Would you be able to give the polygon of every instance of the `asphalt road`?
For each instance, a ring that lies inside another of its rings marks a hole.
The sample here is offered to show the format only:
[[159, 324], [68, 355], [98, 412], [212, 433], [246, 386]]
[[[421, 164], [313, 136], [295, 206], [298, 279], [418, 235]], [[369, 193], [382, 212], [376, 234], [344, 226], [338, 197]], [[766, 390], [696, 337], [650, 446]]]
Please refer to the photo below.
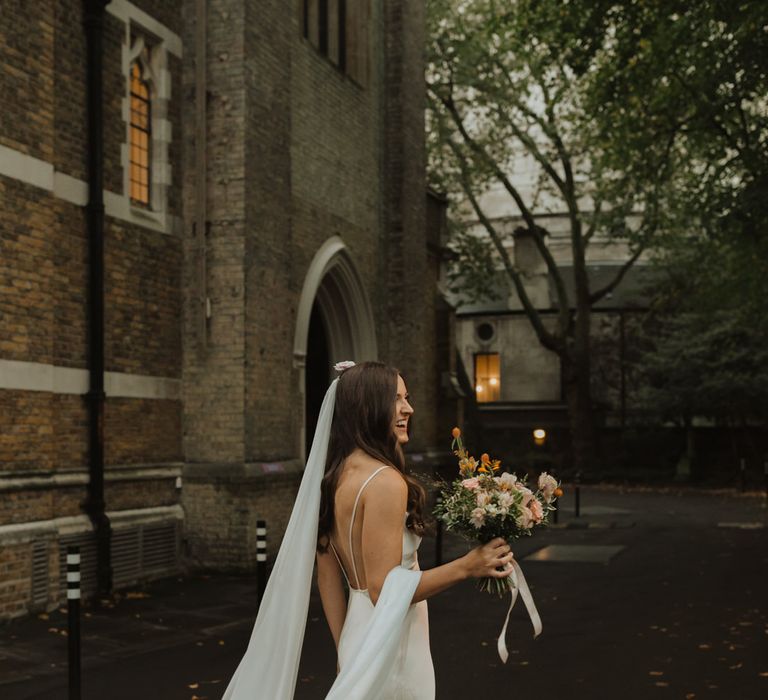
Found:
[[[496, 653], [496, 641], [508, 603], [477, 592], [470, 581], [430, 599], [431, 640], [439, 700], [494, 696], [551, 700], [562, 698], [642, 700], [690, 699], [764, 700], [768, 694], [768, 534], [764, 499], [729, 493], [629, 492], [591, 487], [582, 489], [582, 516], [574, 518], [571, 493], [563, 500], [560, 526], [518, 542], [513, 548], [529, 583], [543, 621], [544, 633], [535, 641], [521, 601], [516, 605], [508, 633], [509, 661], [503, 666]], [[218, 700], [248, 643], [255, 607], [254, 582], [246, 577], [199, 576], [165, 579], [119, 597], [112, 608], [87, 607], [83, 622], [83, 700]], [[66, 615], [56, 610], [45, 619], [33, 617], [0, 627], [0, 699], [5, 700], [57, 700], [66, 698]], [[335, 656], [317, 596], [313, 595], [295, 700], [322, 699], [335, 675]], [[419, 556], [424, 569], [434, 562], [434, 541], [425, 539]], [[466, 549], [463, 542], [446, 537], [445, 557], [457, 556]], [[605, 555], [607, 546], [622, 547], [606, 561], [587, 561], [588, 557]]]

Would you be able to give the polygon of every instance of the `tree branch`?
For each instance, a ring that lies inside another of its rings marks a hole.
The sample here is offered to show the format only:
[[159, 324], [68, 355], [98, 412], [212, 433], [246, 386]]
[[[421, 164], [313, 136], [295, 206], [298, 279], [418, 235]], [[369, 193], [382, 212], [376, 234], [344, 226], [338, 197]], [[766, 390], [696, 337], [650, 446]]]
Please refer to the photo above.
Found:
[[592, 306], [613, 291], [621, 282], [630, 268], [632, 267], [645, 249], [645, 245], [640, 245], [630, 258], [623, 263], [619, 271], [611, 282], [602, 288], [590, 294], [589, 299]]
[[[460, 133], [463, 141], [482, 160], [490, 166], [495, 176], [500, 181], [517, 205], [529, 230], [533, 236], [537, 249], [542, 256], [549, 272], [552, 276], [555, 286], [559, 307], [562, 311], [568, 309], [568, 300], [562, 276], [548, 247], [542, 234], [543, 229], [537, 225], [532, 214], [525, 204], [520, 194], [494, 159], [490, 157], [482, 146], [468, 133], [451, 95], [444, 97], [435, 93], [430, 85], [429, 89], [444, 106]], [[449, 139], [453, 149], [455, 144]]]
[[548, 349], [558, 354], [564, 350], [562, 340], [554, 335], [544, 327], [541, 317], [537, 310], [532, 303], [525, 288], [520, 272], [515, 268], [503, 243], [501, 236], [483, 211], [472, 189], [468, 174], [469, 167], [458, 145], [449, 138], [448, 143], [459, 163], [460, 179], [463, 191], [469, 200], [478, 219], [488, 234], [501, 259], [505, 269], [514, 286], [528, 317], [541, 344]]

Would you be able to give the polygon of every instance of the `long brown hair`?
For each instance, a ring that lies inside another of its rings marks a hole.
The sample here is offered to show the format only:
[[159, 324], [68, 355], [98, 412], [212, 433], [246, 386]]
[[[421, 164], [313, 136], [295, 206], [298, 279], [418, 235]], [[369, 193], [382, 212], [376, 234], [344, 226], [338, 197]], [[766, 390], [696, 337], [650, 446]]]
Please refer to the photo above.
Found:
[[412, 477], [405, 473], [405, 458], [401, 447], [393, 431], [393, 424], [399, 372], [394, 368], [379, 362], [364, 362], [343, 371], [338, 381], [324, 477], [322, 482], [318, 537], [318, 551], [325, 551], [333, 529], [335, 514], [335, 493], [344, 461], [357, 447], [379, 462], [393, 466], [400, 471], [408, 486], [406, 527], [421, 535], [424, 529], [423, 512], [425, 500], [425, 489]]

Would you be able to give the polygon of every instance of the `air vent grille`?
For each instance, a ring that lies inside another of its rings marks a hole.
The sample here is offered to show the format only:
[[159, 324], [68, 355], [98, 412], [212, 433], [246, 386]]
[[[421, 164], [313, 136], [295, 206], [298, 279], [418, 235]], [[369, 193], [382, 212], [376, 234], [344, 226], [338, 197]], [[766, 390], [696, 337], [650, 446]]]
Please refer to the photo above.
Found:
[[48, 596], [49, 562], [48, 555], [48, 541], [38, 541], [34, 543], [32, 553], [32, 589], [31, 594], [32, 598], [31, 603], [34, 608], [46, 607]]

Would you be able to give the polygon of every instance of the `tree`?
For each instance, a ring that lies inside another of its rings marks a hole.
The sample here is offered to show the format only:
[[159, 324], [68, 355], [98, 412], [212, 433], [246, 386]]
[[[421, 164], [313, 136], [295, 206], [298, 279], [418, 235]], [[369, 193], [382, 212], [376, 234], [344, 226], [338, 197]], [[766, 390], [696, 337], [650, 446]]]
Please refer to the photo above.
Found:
[[592, 84], [589, 108], [602, 133], [615, 129], [628, 137], [605, 156], [620, 168], [629, 154], [641, 152], [649, 145], [674, 131], [678, 145], [669, 183], [673, 196], [668, 197], [665, 235], [657, 241], [660, 262], [676, 280], [672, 287], [707, 309], [726, 308], [759, 324], [765, 316], [763, 311], [768, 288], [764, 262], [768, 257], [768, 101], [768, 5], [760, 0], [743, 0], [735, 4], [714, 0], [661, 0], [641, 2], [628, 1], [604, 3], [604, 23], [611, 26], [614, 40], [601, 49], [604, 55]]
[[768, 281], [768, 131], [768, 6], [759, 0], [745, 0], [735, 3], [707, 0], [691, 3], [678, 0], [635, 2], [629, 0], [605, 4], [607, 20], [615, 29], [613, 42], [603, 48], [606, 59], [595, 75], [589, 106], [600, 131], [617, 129], [629, 137], [608, 155], [619, 168], [629, 153], [636, 153], [673, 130], [676, 134], [676, 163], [670, 170], [665, 231], [657, 240], [654, 259], [663, 279], [648, 325], [648, 347], [636, 368], [644, 382], [641, 403], [658, 415], [682, 422], [688, 429], [688, 452], [693, 451], [692, 417], [707, 416], [724, 425], [746, 427], [747, 420], [765, 422], [768, 399], [768, 317], [765, 313]]
[[[615, 288], [655, 237], [663, 223], [665, 189], [676, 133], [631, 156], [626, 153], [620, 169], [611, 154], [622, 134], [600, 132], [588, 108], [594, 94], [593, 76], [602, 66], [601, 48], [609, 39], [599, 5], [565, 5], [557, 0], [434, 0], [429, 4], [428, 107], [428, 138], [431, 172], [435, 185], [468, 205], [516, 292], [541, 345], [559, 356], [570, 425], [574, 468], [588, 470], [594, 458], [593, 408], [590, 387], [590, 321], [592, 307]], [[530, 234], [544, 262], [555, 291], [556, 323], [549, 328], [527, 294], [522, 273], [511, 260], [505, 241], [506, 234], [484, 209], [481, 196], [493, 186], [503, 188], [519, 212], [519, 229]], [[574, 298], [569, 300], [563, 275], [546, 243], [547, 232], [539, 222], [538, 195], [545, 194], [552, 203], [549, 208], [567, 214], [572, 261]], [[598, 232], [628, 245], [628, 257], [612, 281], [594, 290], [587, 275], [587, 248]], [[513, 161], [521, 152], [532, 158], [540, 169], [539, 191], [528, 198], [509, 176]]]

